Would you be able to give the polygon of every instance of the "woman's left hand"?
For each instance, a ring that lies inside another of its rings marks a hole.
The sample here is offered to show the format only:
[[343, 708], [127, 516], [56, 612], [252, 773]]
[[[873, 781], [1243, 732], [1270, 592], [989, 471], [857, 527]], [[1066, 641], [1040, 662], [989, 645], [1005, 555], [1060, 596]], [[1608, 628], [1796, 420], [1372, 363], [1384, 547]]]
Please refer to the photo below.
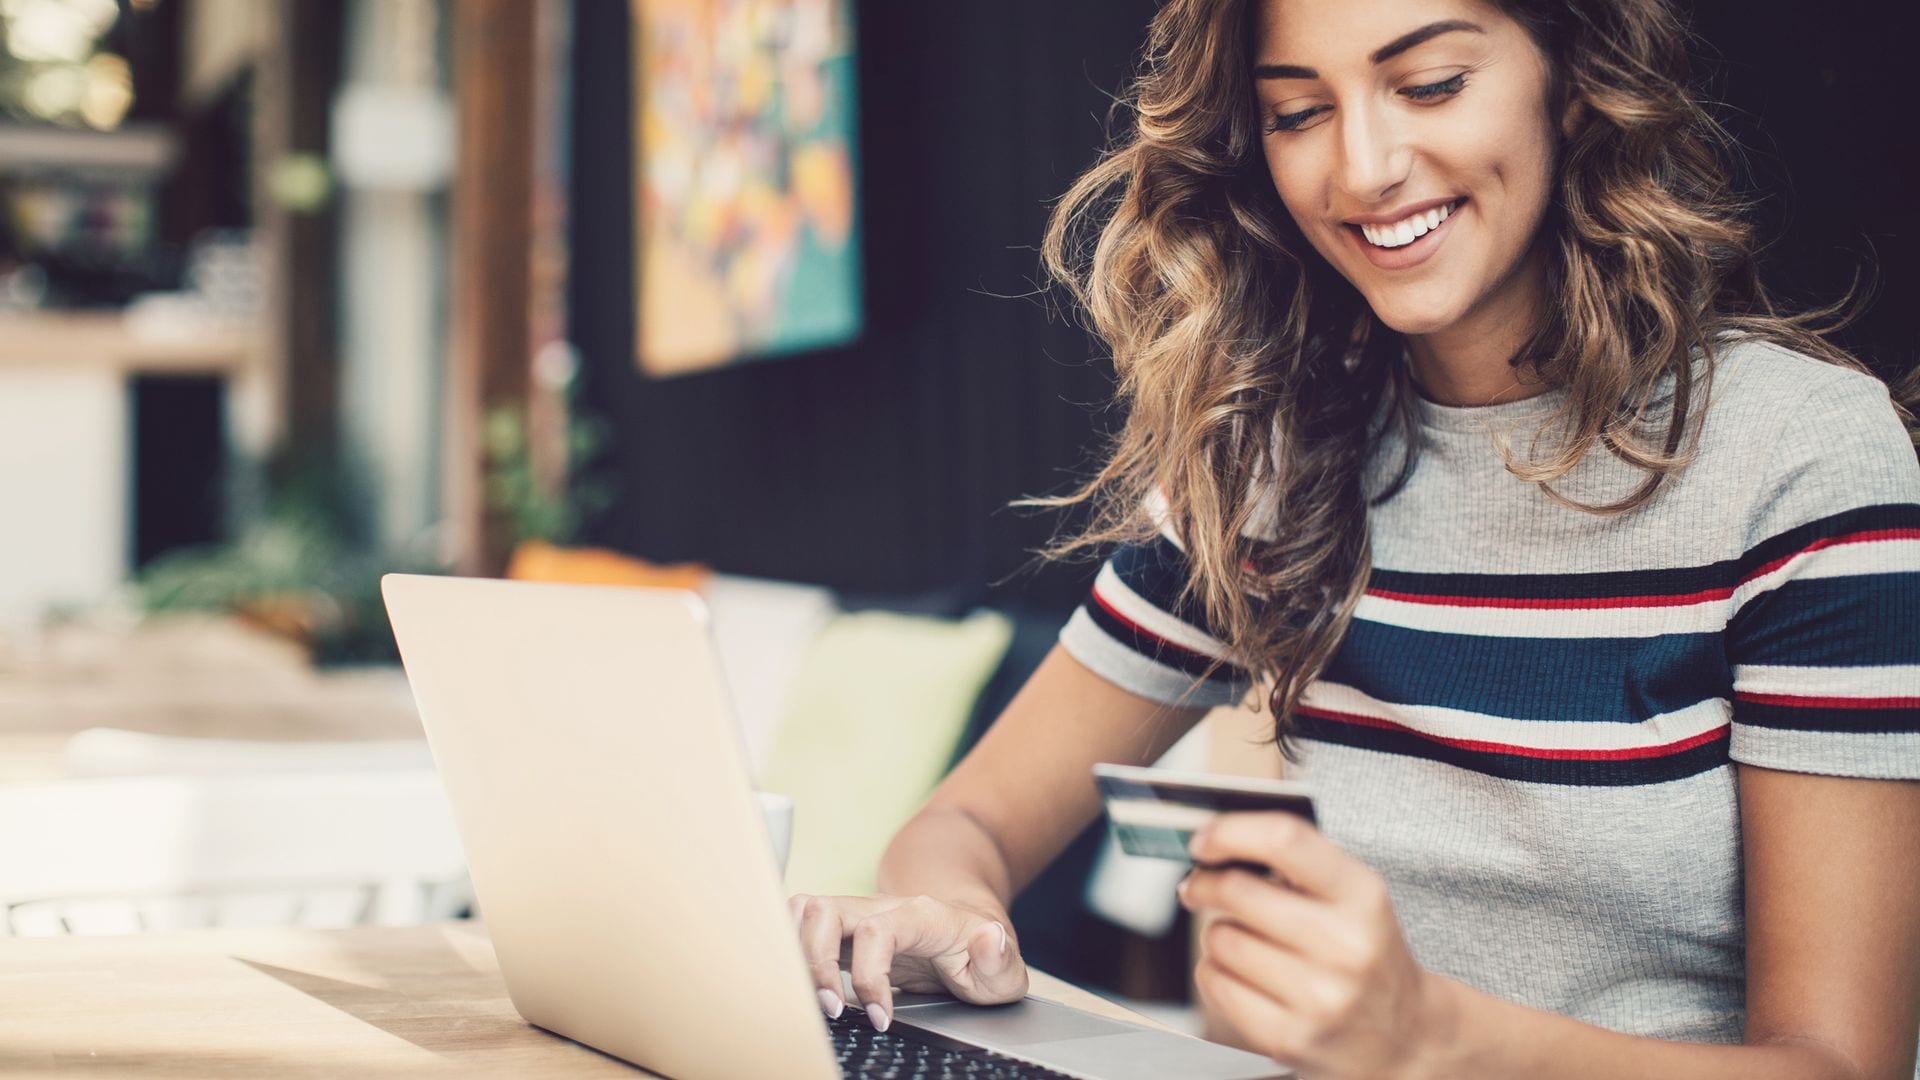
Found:
[[[1284, 813], [1223, 813], [1193, 839], [1191, 852], [1198, 866], [1181, 884], [1180, 899], [1190, 910], [1210, 910], [1219, 916], [1204, 932], [1195, 982], [1200, 995], [1262, 1053], [1314, 1077], [1415, 1077], [1431, 1074], [1433, 1050], [1444, 1045], [1441, 980], [1419, 967], [1406, 946], [1383, 879], [1300, 818]], [[1271, 878], [1249, 869], [1216, 867], [1233, 860], [1269, 867]]]

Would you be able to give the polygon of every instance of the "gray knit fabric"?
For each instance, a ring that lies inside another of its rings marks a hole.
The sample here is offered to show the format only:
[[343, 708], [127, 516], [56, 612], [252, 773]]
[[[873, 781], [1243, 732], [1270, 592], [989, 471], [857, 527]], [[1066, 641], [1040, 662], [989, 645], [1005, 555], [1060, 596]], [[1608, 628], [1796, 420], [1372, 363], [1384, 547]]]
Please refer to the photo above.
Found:
[[[1408, 487], [1370, 513], [1375, 576], [1339, 655], [1304, 699], [1297, 774], [1313, 783], [1325, 833], [1387, 878], [1407, 938], [1422, 965], [1500, 996], [1623, 1032], [1680, 1040], [1740, 1042], [1744, 1023], [1744, 922], [1735, 763], [1845, 776], [1920, 779], [1920, 464], [1881, 381], [1751, 341], [1722, 349], [1696, 459], [1635, 513], [1607, 518], [1569, 509], [1506, 471], [1495, 444], [1507, 436], [1524, 457], [1527, 435], [1566, 391], [1504, 405], [1465, 409], [1418, 402], [1425, 448]], [[1185, 570], [1172, 537], [1117, 553], [1061, 640], [1077, 659], [1121, 687], [1162, 702], [1234, 702], [1249, 686], [1231, 670], [1197, 682], [1203, 660], [1229, 654], [1168, 588]], [[1644, 476], [1597, 447], [1558, 488], [1579, 501], [1612, 500], [1634, 491]], [[1399, 457], [1391, 435], [1374, 462], [1375, 488]]]

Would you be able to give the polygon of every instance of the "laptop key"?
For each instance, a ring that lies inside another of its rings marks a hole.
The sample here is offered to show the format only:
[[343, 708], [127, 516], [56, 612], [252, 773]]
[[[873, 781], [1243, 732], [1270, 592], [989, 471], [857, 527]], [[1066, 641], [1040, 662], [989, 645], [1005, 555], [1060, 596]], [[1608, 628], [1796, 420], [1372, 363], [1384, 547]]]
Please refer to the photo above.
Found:
[[1064, 1073], [906, 1029], [878, 1032], [861, 1015], [850, 1010], [839, 1019], [828, 1021], [842, 1074], [850, 1080], [1071, 1080]]

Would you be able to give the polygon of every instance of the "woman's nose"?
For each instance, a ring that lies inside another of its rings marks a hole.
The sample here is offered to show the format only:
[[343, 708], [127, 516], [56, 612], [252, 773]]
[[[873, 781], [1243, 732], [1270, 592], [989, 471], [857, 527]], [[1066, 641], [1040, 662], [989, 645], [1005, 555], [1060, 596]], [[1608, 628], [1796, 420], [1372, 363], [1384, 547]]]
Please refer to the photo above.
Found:
[[1372, 109], [1357, 107], [1343, 110], [1339, 118], [1341, 157], [1339, 182], [1352, 200], [1365, 205], [1382, 201], [1407, 177], [1412, 156], [1411, 149], [1391, 119]]

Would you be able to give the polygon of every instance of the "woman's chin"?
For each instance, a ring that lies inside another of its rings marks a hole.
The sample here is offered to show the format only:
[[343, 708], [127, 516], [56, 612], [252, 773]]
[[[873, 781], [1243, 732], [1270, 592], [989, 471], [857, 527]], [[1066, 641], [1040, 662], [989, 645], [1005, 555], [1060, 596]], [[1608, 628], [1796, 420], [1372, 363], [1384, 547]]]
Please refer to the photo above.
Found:
[[1451, 305], [1411, 302], [1413, 298], [1408, 298], [1396, 304], [1394, 297], [1369, 297], [1372, 310], [1384, 325], [1405, 336], [1420, 336], [1438, 332], [1452, 325], [1459, 319], [1459, 312]]

